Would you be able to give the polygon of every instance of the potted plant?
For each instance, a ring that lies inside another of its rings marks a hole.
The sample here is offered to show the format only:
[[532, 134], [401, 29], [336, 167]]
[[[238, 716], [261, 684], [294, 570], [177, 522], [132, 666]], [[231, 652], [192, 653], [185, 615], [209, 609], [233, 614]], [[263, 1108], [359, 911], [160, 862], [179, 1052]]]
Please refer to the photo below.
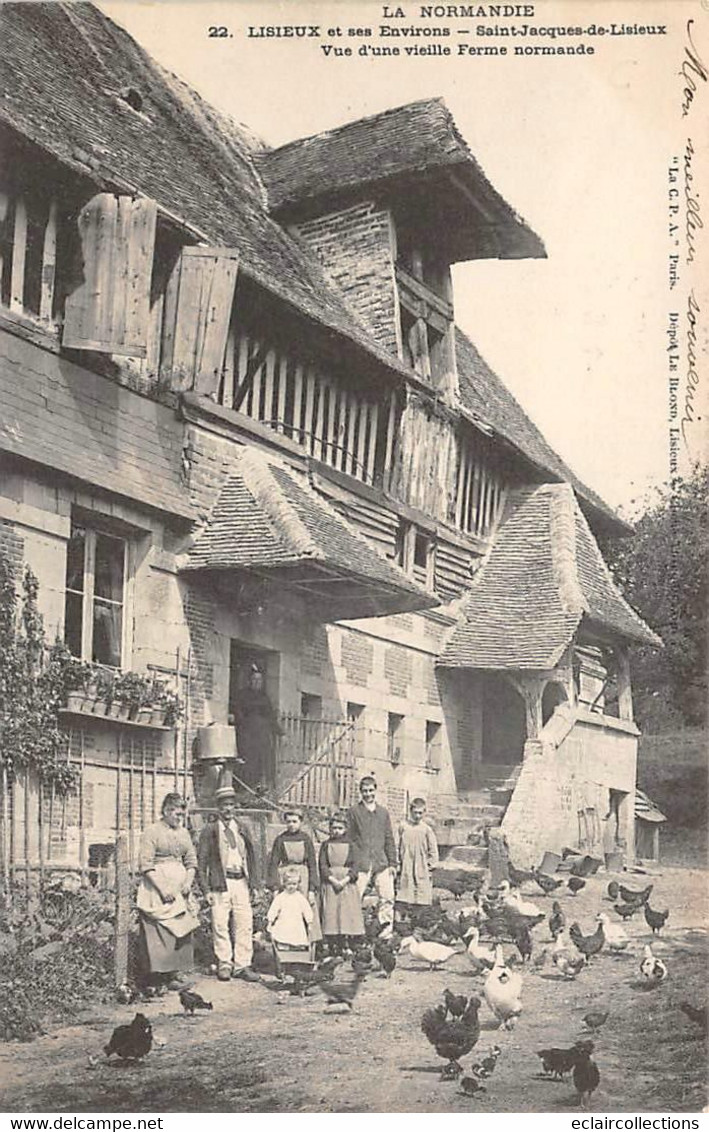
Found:
[[158, 690], [155, 702], [155, 707], [160, 713], [160, 725], [169, 727], [173, 727], [181, 716], [182, 712], [182, 704], [178, 694], [162, 684]]
[[100, 667], [95, 670], [95, 689], [96, 699], [94, 707], [95, 714], [102, 714], [109, 715], [112, 704], [114, 700], [116, 675], [114, 671], [110, 669]]
[[117, 675], [114, 686], [114, 695], [127, 709], [129, 719], [135, 719], [142, 707], [151, 702], [153, 682], [152, 678], [135, 672], [125, 672]]

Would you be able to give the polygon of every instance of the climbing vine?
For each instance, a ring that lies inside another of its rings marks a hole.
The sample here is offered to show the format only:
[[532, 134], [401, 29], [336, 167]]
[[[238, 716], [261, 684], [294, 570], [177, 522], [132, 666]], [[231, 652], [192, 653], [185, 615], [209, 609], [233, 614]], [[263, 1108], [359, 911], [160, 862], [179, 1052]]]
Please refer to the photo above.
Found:
[[0, 553], [0, 764], [11, 781], [19, 771], [33, 770], [44, 784], [51, 784], [62, 794], [76, 785], [77, 771], [66, 761], [65, 736], [59, 726], [58, 711], [65, 699], [68, 670], [73, 660], [63, 643], [58, 641], [49, 649], [46, 643], [43, 622], [37, 603], [39, 584], [30, 567], [25, 567], [20, 598], [16, 591], [14, 573], [6, 556]]

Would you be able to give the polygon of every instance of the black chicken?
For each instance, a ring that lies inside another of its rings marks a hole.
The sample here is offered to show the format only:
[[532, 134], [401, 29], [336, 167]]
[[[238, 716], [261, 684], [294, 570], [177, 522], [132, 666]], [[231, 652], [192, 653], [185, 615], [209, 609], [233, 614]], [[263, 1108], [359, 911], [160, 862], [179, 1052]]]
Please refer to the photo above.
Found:
[[551, 877], [535, 869], [534, 875], [534, 879], [545, 895], [549, 895], [563, 884], [563, 880]]
[[569, 930], [569, 936], [575, 946], [584, 956], [587, 963], [592, 956], [599, 953], [603, 948], [605, 941], [605, 935], [602, 923], [599, 923], [597, 929], [592, 935], [584, 936], [578, 923], [574, 921]]
[[459, 1065], [460, 1059], [472, 1050], [479, 1038], [480, 1030], [478, 1015], [481, 1000], [476, 996], [471, 996], [464, 1013], [460, 1018], [448, 1019], [446, 1006], [441, 1006], [425, 1011], [421, 1020], [421, 1029], [440, 1057], [445, 1058], [448, 1062]]
[[115, 1028], [109, 1042], [104, 1048], [107, 1059], [114, 1053], [124, 1060], [139, 1061], [151, 1051], [153, 1036], [152, 1026], [146, 1017], [141, 1013], [137, 1013], [130, 1024], [122, 1025]]
[[574, 1048], [574, 1058], [573, 1081], [576, 1088], [581, 1106], [585, 1107], [591, 1096], [600, 1083], [600, 1073], [598, 1067], [591, 1057], [594, 1047], [593, 1043], [589, 1041], [577, 1042]]
[[396, 967], [397, 961], [396, 947], [392, 941], [378, 940], [374, 944], [373, 953], [375, 958], [379, 964], [388, 980]]
[[574, 897], [577, 896], [578, 892], [585, 887], [586, 880], [578, 876], [570, 876], [567, 882], [568, 887]]
[[510, 861], [508, 864], [508, 872], [510, 884], [516, 888], [528, 881], [534, 879], [534, 871], [516, 869]]
[[345, 1004], [352, 1011], [353, 1004], [362, 984], [366, 977], [366, 972], [356, 972], [353, 980], [346, 983], [327, 983], [323, 984], [322, 989], [326, 997], [328, 1004]]
[[365, 943], [356, 947], [352, 959], [352, 968], [355, 973], [369, 973], [373, 965], [373, 957], [372, 948]]
[[544, 1073], [551, 1075], [554, 1079], [559, 1080], [575, 1066], [575, 1048], [567, 1049], [552, 1047], [537, 1051], [537, 1055], [541, 1060]]
[[687, 1002], [680, 1003], [680, 1008], [690, 1020], [700, 1027], [702, 1032], [706, 1037], [709, 1027], [709, 1006], [697, 1007]]
[[629, 889], [623, 885], [619, 885], [619, 893], [623, 901], [627, 903], [634, 903], [638, 902], [642, 904], [647, 902], [654, 886], [652, 883], [642, 890], [635, 890]]
[[659, 934], [669, 916], [669, 908], [663, 912], [655, 910], [650, 907], [649, 902], [644, 902], [644, 914], [645, 920], [652, 931], [653, 935]]
[[614, 909], [623, 920], [631, 919], [639, 910], [644, 905], [641, 903], [627, 903], [625, 904], [615, 904]]
[[456, 995], [447, 988], [443, 991], [443, 997], [445, 1005], [448, 1011], [453, 1018], [460, 1018], [465, 1012], [468, 1005], [468, 1000], [466, 996], [462, 995]]
[[602, 1027], [609, 1017], [609, 1011], [592, 1011], [583, 1016], [583, 1020], [585, 1024], [590, 1031], [594, 1032]]
[[555, 942], [564, 929], [566, 921], [560, 905], [558, 901], [554, 901], [552, 905], [552, 910], [548, 918], [548, 924], [552, 938]]
[[179, 991], [179, 998], [185, 1012], [191, 1016], [194, 1016], [195, 1010], [202, 1010], [211, 1011], [213, 1007], [212, 1003], [207, 1001], [200, 995], [196, 992], [186, 989]]
[[517, 923], [513, 929], [513, 938], [523, 962], [527, 960], [531, 957], [533, 948], [532, 937], [528, 926], [524, 923]]

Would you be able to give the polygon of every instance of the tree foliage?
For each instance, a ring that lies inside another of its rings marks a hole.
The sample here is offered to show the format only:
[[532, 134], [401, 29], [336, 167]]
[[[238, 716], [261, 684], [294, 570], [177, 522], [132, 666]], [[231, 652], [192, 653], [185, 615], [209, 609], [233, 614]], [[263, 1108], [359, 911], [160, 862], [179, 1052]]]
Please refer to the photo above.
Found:
[[705, 725], [707, 718], [707, 606], [709, 546], [709, 468], [697, 465], [689, 478], [678, 478], [658, 490], [635, 525], [635, 537], [618, 540], [606, 548], [607, 557], [617, 583], [631, 605], [663, 639], [664, 649], [637, 647], [632, 651], [633, 680], [636, 714], [644, 728], [655, 731], [683, 725]]
[[0, 764], [11, 781], [19, 771], [33, 770], [43, 783], [52, 783], [60, 791], [66, 791], [75, 784], [76, 770], [68, 763], [65, 751], [65, 736], [59, 728], [58, 711], [64, 701], [66, 684], [65, 673], [71, 658], [61, 641], [47, 649], [42, 618], [38, 608], [38, 581], [29, 567], [25, 568], [22, 580], [22, 595], [18, 602], [13, 571], [6, 557], [0, 553]]

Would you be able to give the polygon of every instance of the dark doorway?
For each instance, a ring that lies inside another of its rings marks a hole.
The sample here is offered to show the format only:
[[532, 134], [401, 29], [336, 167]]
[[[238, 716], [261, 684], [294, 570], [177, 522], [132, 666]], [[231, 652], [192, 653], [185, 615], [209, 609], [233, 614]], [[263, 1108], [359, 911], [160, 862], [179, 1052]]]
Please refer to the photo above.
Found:
[[552, 681], [545, 686], [542, 697], [542, 725], [546, 724], [553, 714], [556, 708], [562, 704], [568, 702], [567, 692], [560, 683]]
[[482, 732], [482, 762], [505, 766], [522, 762], [526, 733], [526, 722], [525, 705], [521, 696], [504, 678], [490, 675], [484, 678], [483, 687]]
[[279, 701], [278, 692], [280, 655], [274, 651], [261, 649], [232, 639], [230, 651], [229, 710], [236, 727], [238, 755], [245, 762], [237, 767], [236, 775], [251, 787], [260, 785], [269, 788], [275, 785], [277, 748], [281, 730], [278, 715]]

